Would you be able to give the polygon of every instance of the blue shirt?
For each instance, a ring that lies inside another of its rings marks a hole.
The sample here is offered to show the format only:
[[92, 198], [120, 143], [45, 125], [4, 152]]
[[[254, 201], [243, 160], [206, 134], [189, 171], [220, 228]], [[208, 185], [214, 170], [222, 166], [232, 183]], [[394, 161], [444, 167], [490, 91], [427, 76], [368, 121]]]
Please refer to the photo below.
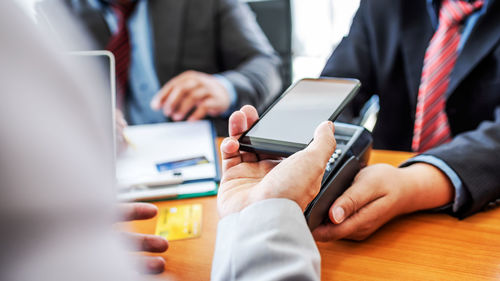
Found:
[[[429, 164], [434, 166], [441, 170], [450, 180], [455, 190], [455, 198], [453, 203], [451, 204], [453, 212], [457, 212], [466, 202], [467, 198], [462, 181], [453, 169], [442, 160], [438, 158], [424, 153], [413, 158], [404, 163], [403, 166], [407, 166], [413, 163], [421, 162]], [[483, 7], [471, 15], [465, 20], [461, 35], [457, 52], [460, 53], [463, 48], [479, 18], [485, 13], [491, 3], [489, 0], [484, 0]], [[427, 9], [434, 29], [437, 30], [439, 23], [439, 8], [442, 1], [438, 0], [427, 0]], [[450, 206], [448, 205], [443, 207], [446, 208]]]
[[[130, 36], [131, 46], [131, 62], [129, 76], [129, 88], [127, 100], [127, 111], [126, 113], [129, 124], [143, 124], [164, 122], [168, 120], [161, 111], [153, 111], [150, 107], [150, 102], [153, 97], [160, 90], [161, 86], [156, 72], [154, 59], [155, 55], [154, 52], [151, 20], [149, 12], [149, 3], [145, 0], [137, 0], [139, 2], [127, 22]], [[102, 11], [107, 24], [112, 33], [116, 33], [118, 29], [116, 16], [113, 11], [109, 6], [98, 0], [89, 0], [89, 2], [94, 8]], [[219, 75], [215, 75], [226, 89], [230, 96], [230, 108], [221, 115], [226, 116], [233, 112], [237, 99], [236, 90], [230, 81]]]

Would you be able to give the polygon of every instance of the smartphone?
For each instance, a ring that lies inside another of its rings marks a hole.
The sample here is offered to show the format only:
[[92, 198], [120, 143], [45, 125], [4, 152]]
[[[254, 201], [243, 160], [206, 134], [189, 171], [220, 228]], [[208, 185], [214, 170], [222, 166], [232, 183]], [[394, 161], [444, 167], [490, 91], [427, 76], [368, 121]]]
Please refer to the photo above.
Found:
[[359, 90], [361, 83], [357, 79], [335, 78], [324, 78], [314, 79], [307, 78], [298, 81], [291, 86], [263, 113], [258, 121], [246, 132], [239, 139], [241, 150], [286, 157], [305, 148], [312, 141], [315, 129], [320, 123], [327, 120], [334, 121]]

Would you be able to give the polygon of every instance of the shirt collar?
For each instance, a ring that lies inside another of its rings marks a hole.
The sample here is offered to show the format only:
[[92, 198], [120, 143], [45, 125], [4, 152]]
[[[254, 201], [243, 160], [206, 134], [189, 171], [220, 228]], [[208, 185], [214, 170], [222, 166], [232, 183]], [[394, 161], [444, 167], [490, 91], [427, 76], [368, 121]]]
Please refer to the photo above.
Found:
[[[427, 10], [431, 20], [432, 25], [436, 28], [437, 28], [439, 19], [439, 11], [441, 6], [442, 0], [426, 0], [427, 6]], [[484, 4], [480, 11], [482, 13], [486, 12], [490, 5], [493, 1], [485, 0], [483, 0]]]

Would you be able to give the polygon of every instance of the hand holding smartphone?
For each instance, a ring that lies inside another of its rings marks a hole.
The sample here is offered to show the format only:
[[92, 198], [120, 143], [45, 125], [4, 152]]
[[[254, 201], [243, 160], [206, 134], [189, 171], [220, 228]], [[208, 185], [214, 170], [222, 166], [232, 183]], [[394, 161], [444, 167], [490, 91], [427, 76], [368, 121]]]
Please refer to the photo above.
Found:
[[302, 79], [295, 83], [284, 93], [264, 112], [259, 120], [244, 134], [239, 139], [241, 149], [246, 151], [283, 156], [288, 156], [306, 147], [312, 141], [315, 128], [322, 122], [326, 120], [334, 121], [359, 90], [361, 84], [357, 79], [334, 78], [321, 78], [317, 79]]

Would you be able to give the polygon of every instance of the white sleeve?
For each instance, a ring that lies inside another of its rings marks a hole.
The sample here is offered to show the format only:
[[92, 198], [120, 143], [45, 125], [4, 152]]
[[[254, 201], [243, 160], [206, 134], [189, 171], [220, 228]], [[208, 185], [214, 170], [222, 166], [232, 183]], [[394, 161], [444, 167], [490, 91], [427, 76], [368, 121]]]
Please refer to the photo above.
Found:
[[114, 203], [112, 163], [112, 152], [107, 149], [103, 123], [107, 121], [100, 118], [98, 99], [94, 99], [92, 83], [86, 86], [79, 81], [81, 76], [65, 64], [65, 56], [54, 50], [49, 37], [40, 34], [25, 14], [10, 0], [1, 0], [0, 5], [0, 76], [0, 162], [0, 280], [20, 281], [25, 280], [107, 280], [131, 281], [139, 279], [133, 264], [112, 231], [112, 223], [114, 219]]
[[218, 223], [217, 238], [212, 269], [212, 280], [320, 280], [320, 257], [319, 252], [300, 208], [295, 202], [285, 199], [269, 199], [250, 205], [239, 213], [229, 215]]

